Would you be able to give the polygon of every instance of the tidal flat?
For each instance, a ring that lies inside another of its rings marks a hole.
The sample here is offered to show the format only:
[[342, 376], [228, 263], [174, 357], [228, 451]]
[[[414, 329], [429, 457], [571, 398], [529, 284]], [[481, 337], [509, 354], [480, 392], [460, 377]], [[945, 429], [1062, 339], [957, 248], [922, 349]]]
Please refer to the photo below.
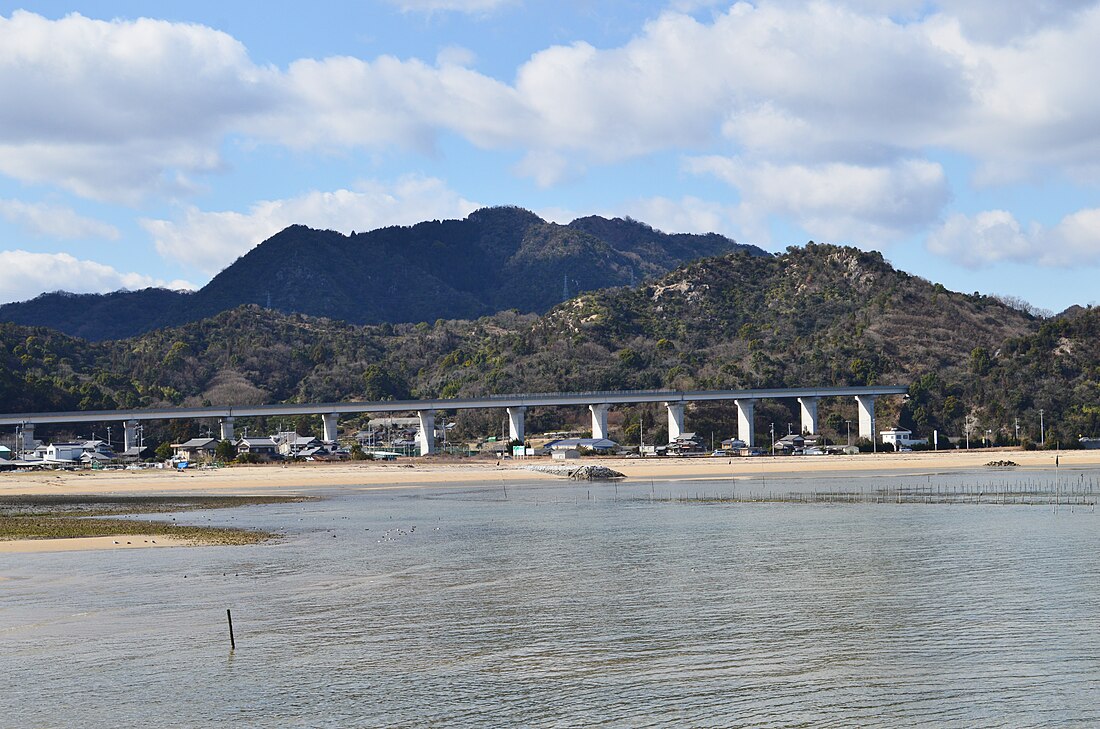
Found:
[[14, 495], [0, 498], [0, 541], [60, 539], [138, 535], [163, 536], [198, 544], [237, 545], [258, 543], [276, 538], [277, 533], [261, 530], [179, 524], [170, 521], [130, 520], [127, 516], [181, 512], [300, 502], [310, 498], [297, 496], [114, 496], [92, 495]]

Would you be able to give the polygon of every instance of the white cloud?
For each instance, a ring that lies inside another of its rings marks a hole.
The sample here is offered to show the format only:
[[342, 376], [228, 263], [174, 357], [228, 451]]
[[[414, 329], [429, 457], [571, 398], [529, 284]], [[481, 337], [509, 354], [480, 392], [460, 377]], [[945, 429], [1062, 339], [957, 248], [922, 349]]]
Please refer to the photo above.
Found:
[[565, 155], [552, 151], [532, 151], [525, 155], [523, 159], [513, 167], [513, 173], [519, 176], [533, 179], [540, 188], [548, 188], [567, 180], [577, 177], [581, 172], [581, 168], [570, 161]]
[[26, 300], [46, 291], [64, 290], [74, 293], [103, 293], [124, 288], [133, 290], [155, 286], [177, 289], [195, 289], [194, 285], [186, 281], [178, 280], [168, 282], [141, 274], [121, 272], [107, 265], [93, 261], [78, 259], [66, 253], [35, 253], [22, 250], [0, 250], [0, 303]]
[[290, 199], [257, 202], [246, 212], [225, 211], [207, 212], [192, 206], [186, 209], [182, 220], [141, 220], [142, 225], [153, 236], [157, 250], [165, 257], [189, 264], [209, 274], [214, 274], [264, 240], [292, 224], [299, 224], [349, 233], [354, 230], [360, 232], [390, 225], [410, 225], [427, 219], [460, 218], [478, 208], [477, 204], [463, 198], [436, 178], [406, 177], [391, 185], [366, 181], [355, 190], [315, 191]]
[[147, 19], [105, 22], [74, 14], [55, 21], [18, 10], [8, 18], [0, 17], [0, 83], [6, 101], [0, 106], [0, 172], [24, 181], [55, 184], [85, 197], [134, 203], [150, 191], [173, 193], [188, 186], [187, 175], [218, 168], [217, 148], [228, 129], [240, 128], [242, 119], [274, 105], [271, 71], [254, 67], [241, 43], [226, 34], [202, 26]]
[[764, 219], [772, 215], [788, 216], [816, 239], [827, 241], [848, 241], [865, 246], [883, 245], [923, 229], [935, 222], [950, 197], [946, 176], [940, 165], [922, 160], [902, 160], [891, 166], [869, 167], [838, 163], [810, 166], [802, 165], [750, 164], [738, 158], [712, 157], [690, 158], [684, 163], [689, 171], [699, 174], [711, 174], [737, 188], [741, 197], [737, 218], [740, 224], [762, 239]]
[[731, 223], [737, 212], [735, 206], [705, 200], [692, 196], [685, 196], [678, 200], [662, 197], [647, 198], [630, 202], [623, 206], [623, 212], [616, 215], [626, 215], [646, 223], [660, 230], [673, 233], [696, 233], [701, 234], [715, 232], [732, 236], [735, 226]]
[[[391, 57], [300, 59], [282, 71], [254, 65], [238, 40], [207, 27], [147, 19], [103, 22], [72, 15], [55, 22], [21, 10], [0, 21], [0, 86], [6, 90], [0, 113], [0, 171], [23, 180], [56, 184], [85, 196], [133, 201], [148, 190], [170, 195], [188, 192], [192, 176], [220, 169], [219, 146], [230, 133], [302, 149], [399, 145], [432, 151], [438, 133], [456, 133], [482, 148], [520, 148], [538, 155], [582, 153], [593, 163], [674, 148], [700, 149], [728, 139], [742, 155], [774, 162], [884, 164], [939, 146], [1027, 170], [1042, 164], [1100, 164], [1100, 97], [1093, 93], [1100, 67], [1100, 9], [1070, 0], [1029, 11], [1015, 0], [1020, 30], [1003, 43], [1000, 31], [978, 34], [973, 28], [981, 19], [1008, 13], [975, 13], [965, 2], [942, 2], [939, 8], [912, 0], [849, 2], [741, 2], [703, 22], [682, 12], [666, 11], [620, 48], [599, 49], [585, 42], [542, 49], [518, 68], [512, 84], [475, 72], [465, 52], [445, 50], [434, 64]], [[479, 10], [500, 4], [495, 0], [407, 0], [402, 8]]]
[[[513, 171], [545, 187], [567, 181], [591, 166], [669, 149], [736, 157], [734, 167], [723, 172], [718, 161], [692, 163], [724, 178], [741, 192], [738, 225], [761, 226], [768, 215], [789, 215], [815, 236], [878, 243], [919, 230], [936, 219], [948, 195], [943, 169], [922, 159], [929, 149], [946, 150], [976, 164], [980, 183], [1039, 178], [1053, 169], [1093, 181], [1100, 162], [1100, 6], [1077, 0], [1047, 2], [924, 0], [762, 0], [735, 4], [702, 20], [668, 9], [620, 47], [598, 48], [584, 41], [541, 49], [517, 68], [513, 79], [500, 80], [471, 69], [472, 56], [461, 49], [444, 49], [433, 63], [415, 59], [302, 58], [281, 69], [256, 66], [238, 40], [208, 27], [152, 20], [98, 22], [75, 14], [55, 21], [20, 11], [0, 20], [0, 173], [31, 183], [56, 185], [86, 197], [135, 203], [148, 194], [177, 197], [195, 190], [196, 177], [223, 169], [219, 149], [229, 134], [300, 150], [389, 149], [396, 145], [432, 153], [439, 135], [456, 134], [480, 148], [514, 150], [522, 158]], [[271, 211], [204, 213], [192, 208], [181, 222], [163, 224], [156, 234], [167, 256], [219, 264], [257, 241], [201, 244], [192, 255], [175, 237], [193, 221], [245, 236], [268, 230], [291, 201], [273, 201]], [[502, 6], [502, 0], [393, 0], [406, 11], [485, 12]], [[674, 0], [673, 7], [698, 11], [710, 0]], [[692, 219], [707, 219], [699, 205]]]
[[1100, 209], [1085, 209], [1067, 216], [1052, 227], [1047, 228], [1035, 223], [1024, 229], [1011, 213], [1003, 210], [984, 211], [973, 216], [958, 214], [952, 216], [927, 239], [927, 249], [933, 253], [950, 258], [968, 267], [977, 268], [1001, 262], [1035, 262], [1042, 266], [1065, 267], [1095, 264], [1100, 261]]
[[10, 222], [20, 226], [34, 235], [68, 239], [79, 239], [94, 238], [117, 240], [120, 236], [119, 230], [110, 224], [80, 215], [70, 208], [37, 203], [27, 203], [22, 201], [0, 199], [0, 216]]

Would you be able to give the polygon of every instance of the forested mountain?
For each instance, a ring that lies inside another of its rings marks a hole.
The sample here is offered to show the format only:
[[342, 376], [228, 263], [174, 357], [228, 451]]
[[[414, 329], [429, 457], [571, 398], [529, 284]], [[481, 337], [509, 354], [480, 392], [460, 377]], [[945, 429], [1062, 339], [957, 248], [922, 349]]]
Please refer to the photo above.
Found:
[[[878, 253], [811, 244], [772, 258], [736, 253], [693, 262], [645, 285], [592, 292], [571, 299], [540, 315], [505, 312], [476, 319], [360, 326], [246, 305], [204, 320], [119, 341], [89, 343], [41, 328], [0, 325], [0, 412], [141, 407], [163, 404], [215, 404], [386, 399], [591, 389], [679, 388], [687, 389], [908, 383], [910, 398], [880, 400], [879, 426], [904, 425], [926, 435], [933, 429], [960, 436], [968, 419], [974, 431], [1011, 439], [1018, 417], [1022, 435], [1038, 439], [1038, 409], [1045, 409], [1048, 442], [1071, 443], [1080, 435], [1100, 435], [1100, 310], [1086, 309], [1044, 321], [991, 297], [955, 293], [892, 268]], [[638, 406], [613, 411], [611, 436], [635, 443], [643, 420], [648, 442], [660, 437], [666, 421], [658, 406]], [[735, 430], [732, 404], [699, 404], [688, 409], [688, 428], [728, 436]], [[587, 422], [582, 409], [534, 409], [527, 415], [531, 432]], [[856, 412], [852, 401], [827, 398], [821, 411], [826, 434], [837, 439]], [[468, 435], [500, 432], [499, 412], [463, 411], [456, 418]], [[794, 403], [762, 401], [757, 408], [759, 423], [798, 424]]]
[[0, 306], [0, 321], [46, 326], [92, 340], [117, 339], [205, 318], [246, 303], [286, 313], [302, 313], [360, 324], [432, 321], [439, 318], [474, 318], [509, 309], [539, 313], [579, 292], [628, 285], [665, 273], [683, 262], [738, 250], [765, 257], [765, 252], [718, 235], [666, 234], [634, 220], [588, 217], [564, 226], [547, 222], [530, 212], [515, 207], [484, 208], [461, 220], [423, 222], [410, 227], [390, 227], [350, 236], [293, 225], [252, 249], [194, 294], [152, 289], [103, 295], [46, 294], [29, 301]]

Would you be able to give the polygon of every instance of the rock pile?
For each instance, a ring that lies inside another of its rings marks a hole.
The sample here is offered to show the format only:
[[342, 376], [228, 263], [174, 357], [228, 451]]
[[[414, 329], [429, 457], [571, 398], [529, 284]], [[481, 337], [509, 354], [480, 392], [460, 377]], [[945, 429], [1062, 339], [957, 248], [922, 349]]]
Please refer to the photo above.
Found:
[[1019, 466], [1016, 462], [1009, 460], [994, 460], [996, 461], [991, 461], [984, 465], [988, 467], [1004, 468], [1015, 467]]
[[607, 467], [598, 465], [586, 465], [575, 469], [568, 476], [573, 480], [608, 480], [626, 477], [623, 474]]

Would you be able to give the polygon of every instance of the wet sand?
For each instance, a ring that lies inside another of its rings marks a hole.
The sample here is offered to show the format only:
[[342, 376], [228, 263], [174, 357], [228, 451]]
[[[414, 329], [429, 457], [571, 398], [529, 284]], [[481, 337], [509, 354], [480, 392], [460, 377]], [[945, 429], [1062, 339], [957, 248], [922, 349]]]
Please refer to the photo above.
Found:
[[74, 551], [134, 549], [191, 546], [196, 546], [194, 541], [159, 535], [131, 535], [120, 536], [79, 537], [59, 539], [33, 539], [0, 541], [0, 554], [17, 554]]

